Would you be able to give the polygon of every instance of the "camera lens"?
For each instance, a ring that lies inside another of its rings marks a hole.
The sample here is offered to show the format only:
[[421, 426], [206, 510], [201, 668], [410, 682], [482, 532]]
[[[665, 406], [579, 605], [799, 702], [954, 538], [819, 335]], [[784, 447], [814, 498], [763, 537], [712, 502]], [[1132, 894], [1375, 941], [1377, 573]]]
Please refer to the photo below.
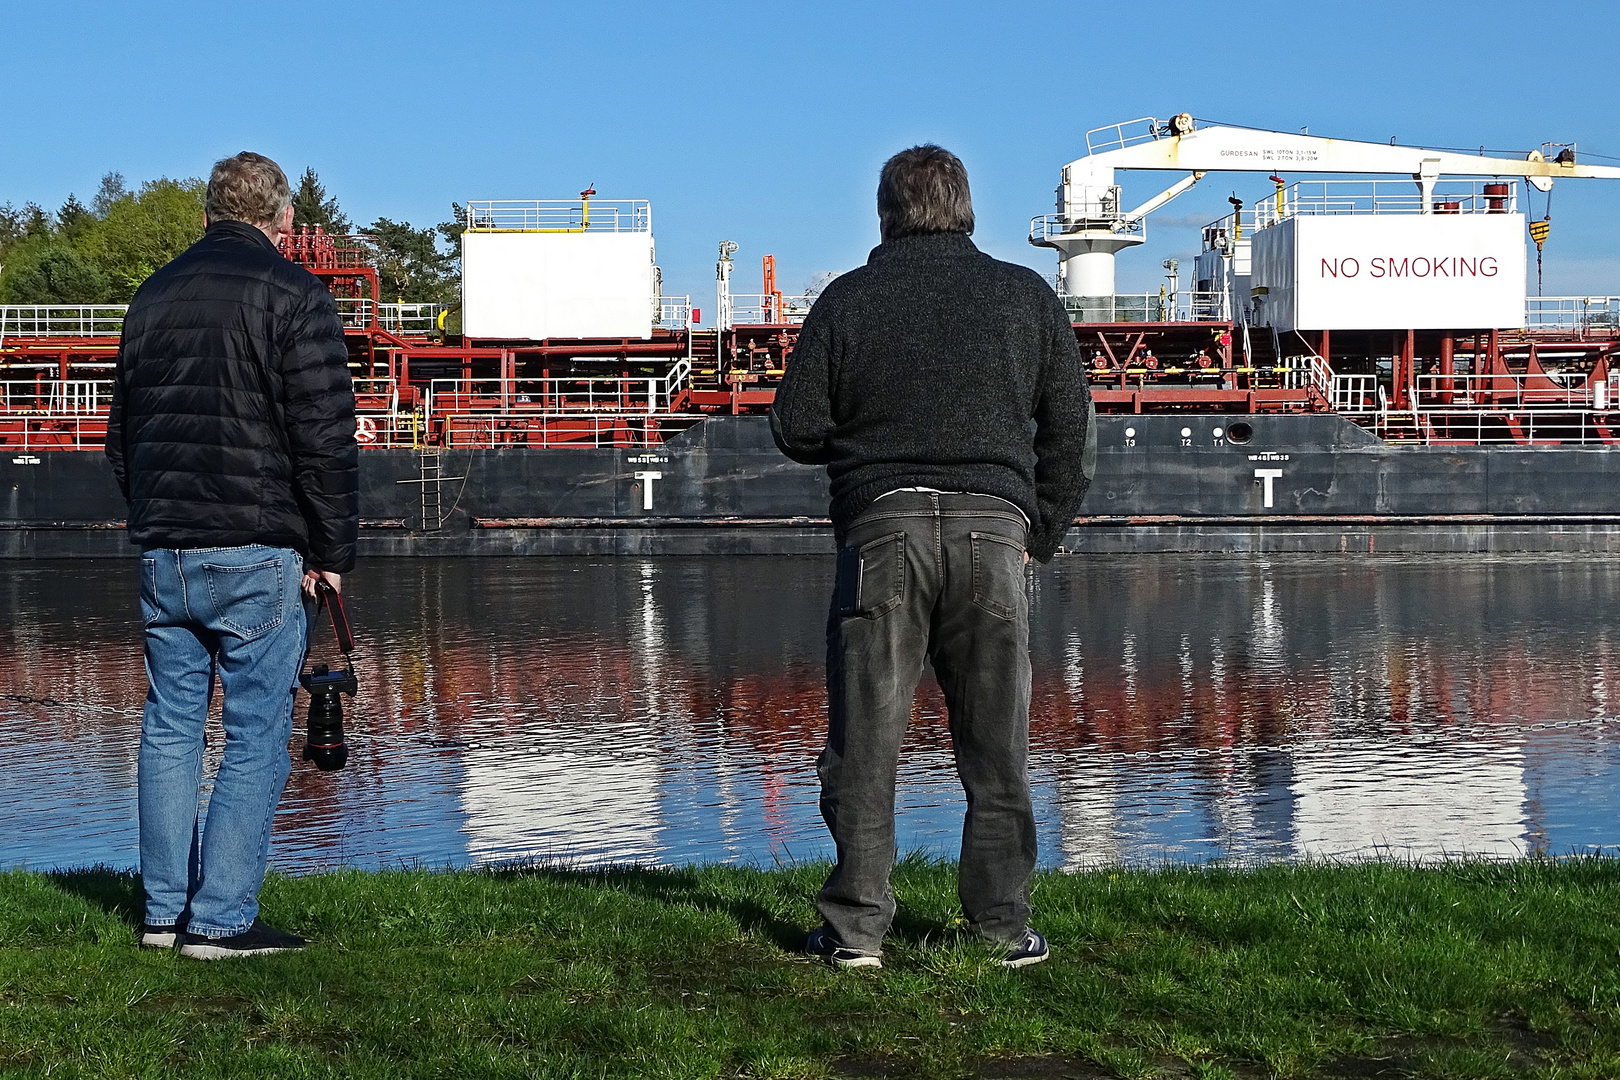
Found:
[[306, 742], [303, 753], [303, 759], [313, 761], [320, 771], [334, 771], [342, 769], [346, 763], [348, 754], [342, 723], [342, 706], [340, 693], [335, 690], [321, 690], [311, 694]]

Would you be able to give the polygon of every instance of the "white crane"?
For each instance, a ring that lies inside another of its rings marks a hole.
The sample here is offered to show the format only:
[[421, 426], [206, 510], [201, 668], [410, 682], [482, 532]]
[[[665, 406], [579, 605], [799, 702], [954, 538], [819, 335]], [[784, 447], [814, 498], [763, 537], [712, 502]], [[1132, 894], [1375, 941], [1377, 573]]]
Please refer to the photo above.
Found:
[[[1424, 213], [1431, 213], [1434, 184], [1441, 176], [1525, 178], [1540, 191], [1548, 191], [1558, 177], [1620, 178], [1620, 167], [1577, 164], [1572, 146], [1547, 161], [1540, 151], [1530, 151], [1523, 160], [1388, 144], [1360, 142], [1221, 125], [1199, 127], [1190, 114], [1182, 113], [1163, 123], [1149, 116], [1087, 133], [1087, 155], [1064, 166], [1056, 213], [1032, 219], [1030, 243], [1059, 251], [1061, 292], [1077, 297], [1107, 297], [1115, 293], [1115, 255], [1119, 250], [1145, 242], [1144, 219], [1213, 171], [1278, 172], [1411, 176], [1418, 184]], [[1188, 171], [1190, 175], [1133, 209], [1124, 210], [1114, 171], [1124, 169]]]

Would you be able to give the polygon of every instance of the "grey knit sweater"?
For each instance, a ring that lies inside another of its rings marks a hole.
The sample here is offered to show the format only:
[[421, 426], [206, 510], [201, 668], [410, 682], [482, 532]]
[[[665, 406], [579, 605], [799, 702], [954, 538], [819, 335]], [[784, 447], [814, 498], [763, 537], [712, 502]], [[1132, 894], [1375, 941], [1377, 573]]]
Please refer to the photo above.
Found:
[[1089, 485], [1095, 466], [1095, 423], [1076, 338], [1060, 300], [1035, 271], [986, 256], [962, 233], [905, 237], [874, 248], [866, 265], [832, 280], [808, 314], [770, 413], [777, 446], [796, 462], [826, 465], [831, 483], [831, 515], [838, 535], [877, 497], [905, 486], [996, 495], [1021, 507], [1031, 522], [1030, 556], [1045, 562], [1055, 553]]

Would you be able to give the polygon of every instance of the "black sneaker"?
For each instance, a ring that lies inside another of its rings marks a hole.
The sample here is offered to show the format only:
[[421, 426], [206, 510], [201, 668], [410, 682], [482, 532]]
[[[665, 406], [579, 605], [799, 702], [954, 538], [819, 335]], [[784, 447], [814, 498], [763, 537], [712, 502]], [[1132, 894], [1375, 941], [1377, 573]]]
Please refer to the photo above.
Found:
[[177, 924], [157, 925], [144, 922], [139, 945], [144, 948], [167, 949], [174, 947], [180, 935]]
[[1008, 952], [1001, 961], [1002, 965], [1011, 968], [1015, 968], [1033, 965], [1047, 960], [1050, 956], [1050, 950], [1047, 942], [1043, 935], [1031, 929], [1027, 929], [1019, 943], [1010, 947]]
[[804, 947], [805, 954], [822, 960], [830, 966], [842, 968], [882, 968], [882, 963], [879, 955], [862, 952], [839, 945], [826, 926], [813, 931], [807, 936]]
[[209, 937], [188, 932], [181, 934], [180, 955], [198, 959], [207, 960], [271, 954], [299, 950], [305, 946], [305, 939], [273, 928], [256, 918], [254, 923], [245, 931], [227, 937]]

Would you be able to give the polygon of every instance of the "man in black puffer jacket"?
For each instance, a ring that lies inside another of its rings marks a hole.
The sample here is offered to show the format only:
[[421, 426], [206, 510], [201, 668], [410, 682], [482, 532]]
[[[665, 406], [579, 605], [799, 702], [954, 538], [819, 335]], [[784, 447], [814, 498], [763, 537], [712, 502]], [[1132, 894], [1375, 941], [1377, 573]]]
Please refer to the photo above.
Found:
[[840, 551], [828, 631], [829, 735], [818, 763], [822, 812], [836, 845], [837, 863], [817, 898], [825, 924], [808, 935], [806, 951], [838, 967], [880, 966], [882, 941], [896, 910], [888, 877], [896, 854], [894, 804], [898, 755], [923, 665], [931, 663], [945, 696], [956, 765], [967, 796], [958, 893], [971, 928], [1001, 949], [1001, 963], [1017, 968], [1044, 961], [1050, 953], [1043, 935], [1029, 928], [1028, 883], [1036, 861], [1036, 834], [1027, 769], [1030, 666], [1025, 564], [1054, 556], [1095, 471], [1095, 424], [1077, 342], [1063, 304], [1035, 271], [992, 259], [970, 241], [974, 220], [966, 172], [957, 157], [934, 145], [897, 153], [882, 169], [877, 199], [883, 241], [863, 266], [829, 283], [806, 319], [770, 416], [778, 447], [798, 462], [826, 465], [831, 482], [831, 514]]
[[[336, 590], [354, 562], [358, 519], [358, 468], [354, 405], [342, 328], [332, 295], [316, 277], [279, 255], [275, 241], [292, 226], [291, 194], [283, 171], [269, 158], [246, 152], [216, 163], [208, 183], [204, 237], [143, 283], [126, 313], [105, 449], [129, 504], [128, 535], [142, 550], [140, 593], [149, 684], [138, 763], [141, 866], [146, 898], [144, 946], [179, 945], [184, 955], [207, 959], [286, 951], [304, 943], [256, 918], [272, 819], [290, 770], [287, 751], [296, 683], [309, 632], [301, 593], [313, 598], [320, 582]], [[222, 682], [225, 749], [200, 836], [197, 809], [205, 726], [215, 671]]]

